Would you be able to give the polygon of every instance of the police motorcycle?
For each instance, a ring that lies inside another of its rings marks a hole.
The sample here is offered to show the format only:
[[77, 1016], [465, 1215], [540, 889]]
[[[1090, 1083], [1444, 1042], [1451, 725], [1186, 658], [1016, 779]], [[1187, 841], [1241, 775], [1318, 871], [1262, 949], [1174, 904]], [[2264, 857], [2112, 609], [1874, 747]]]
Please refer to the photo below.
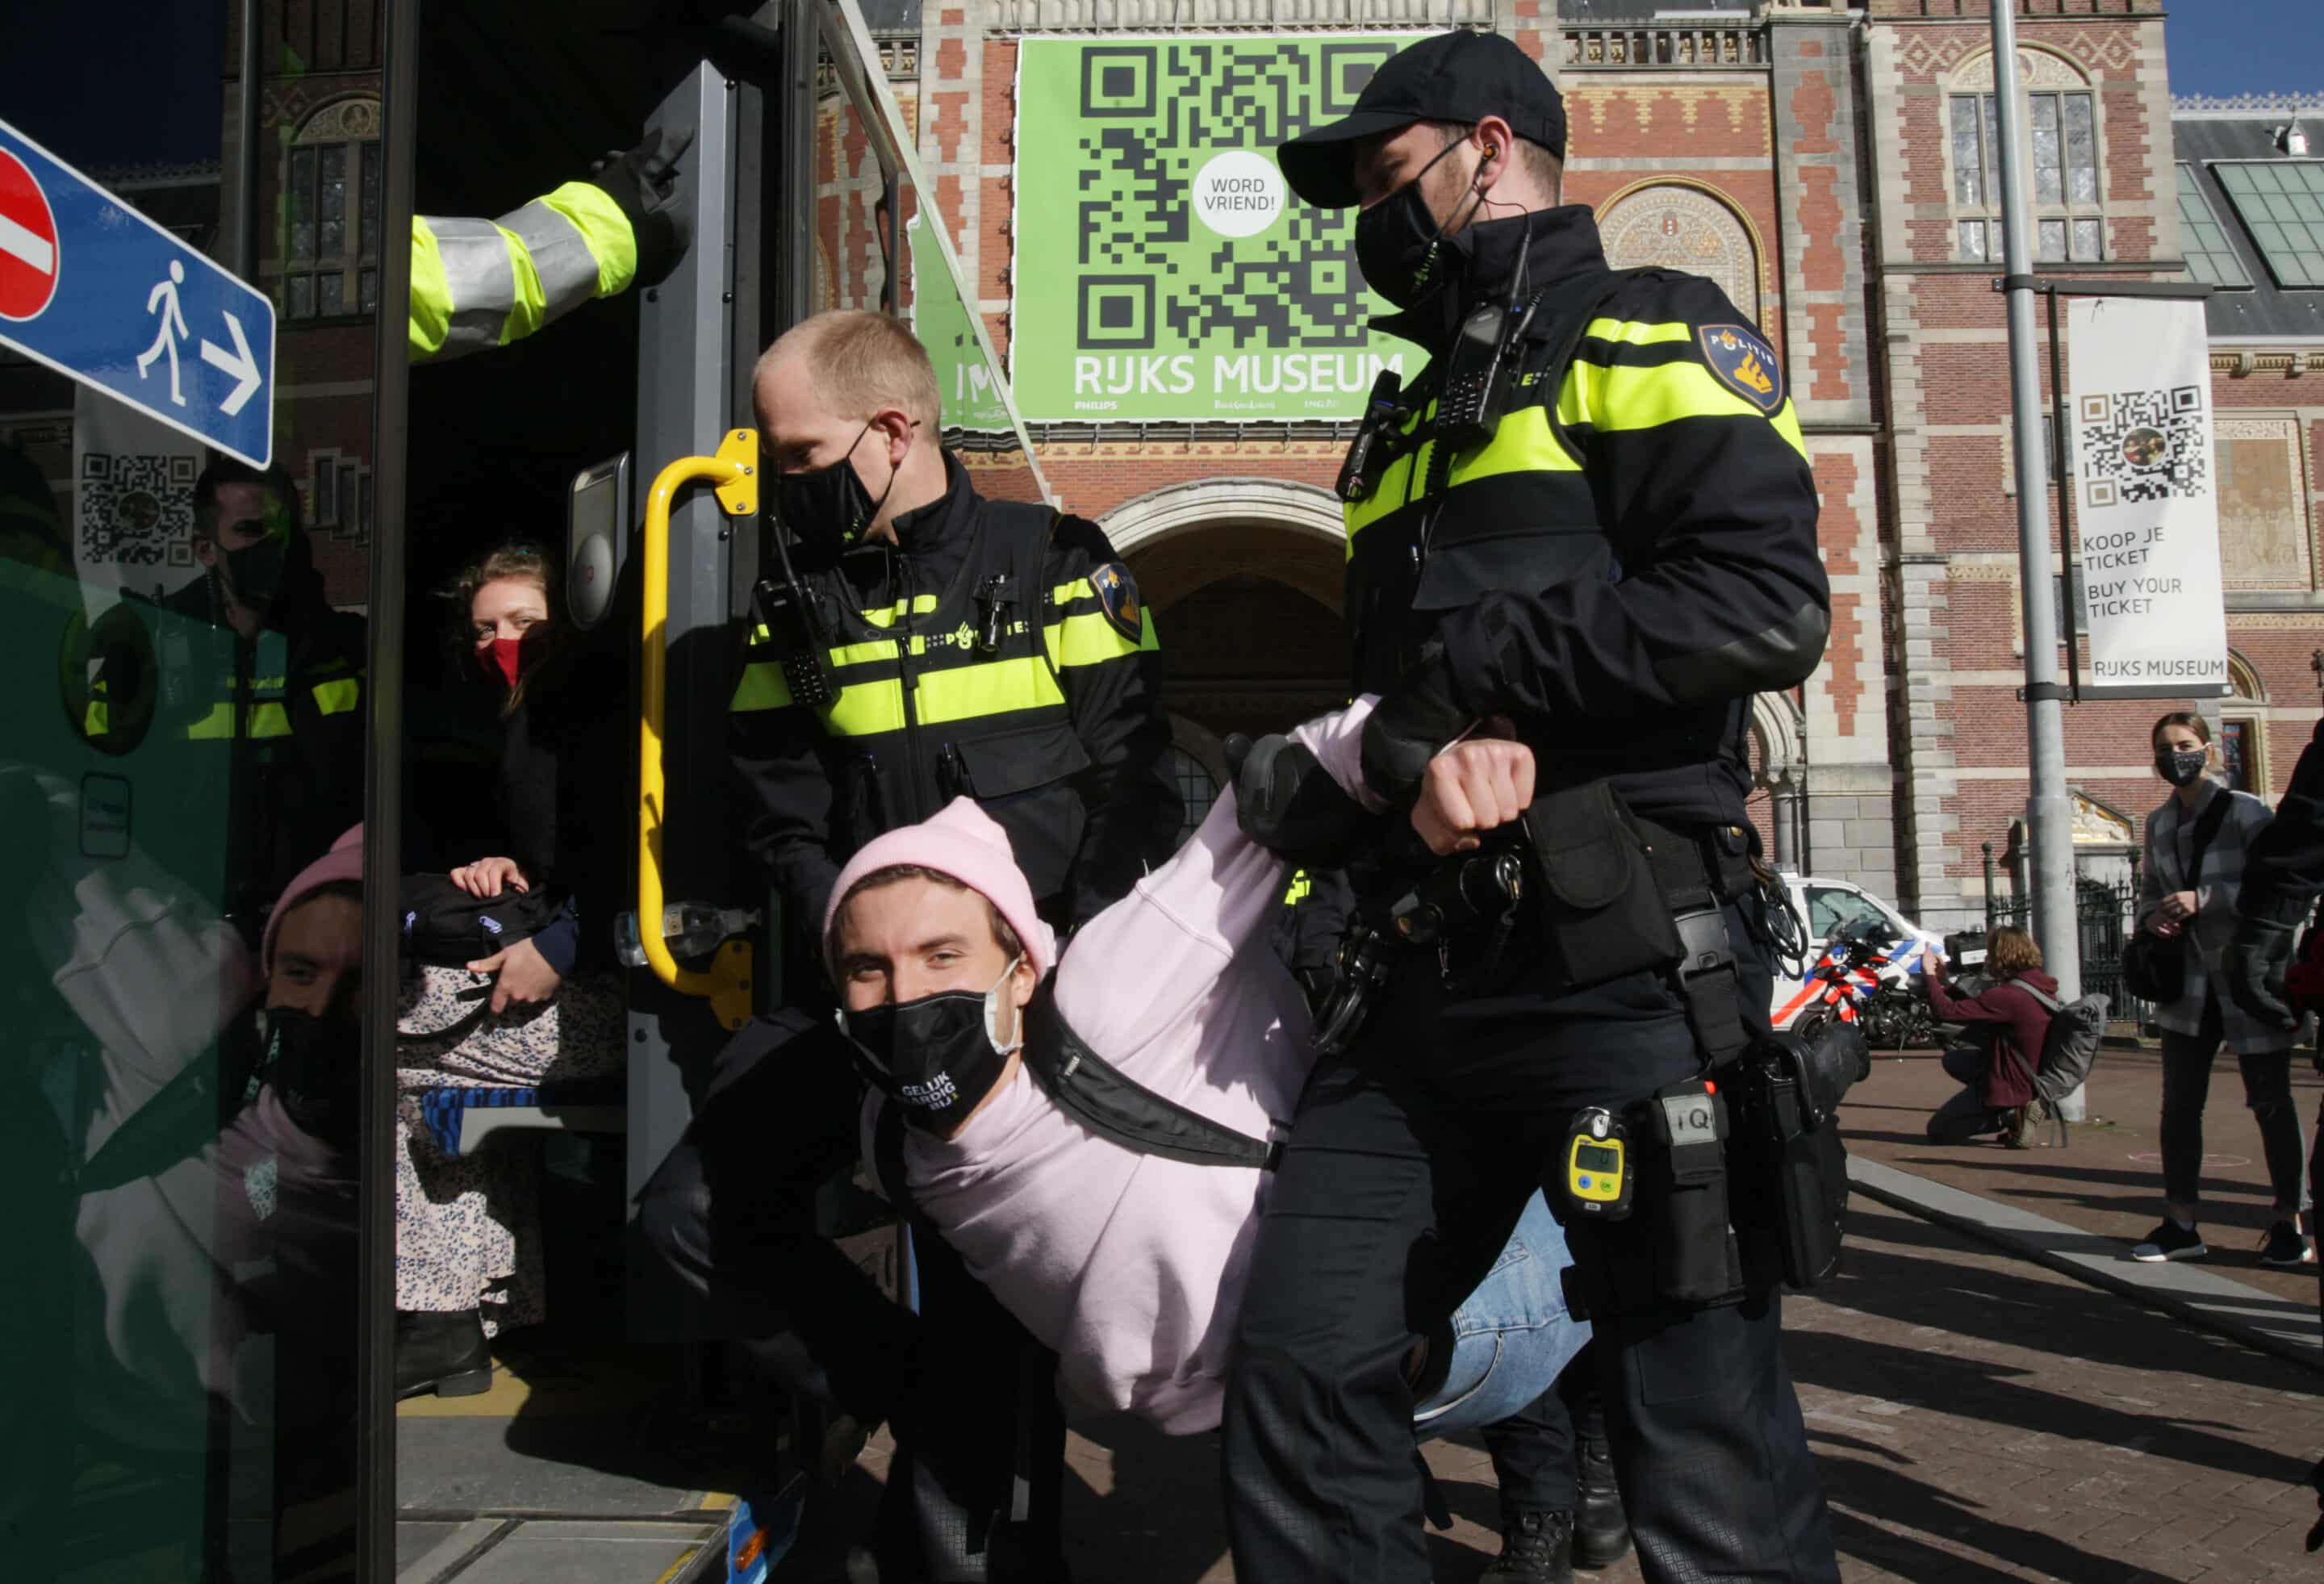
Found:
[[[1786, 1285], [1803, 1291], [1826, 1284], [1838, 1269], [1848, 1182], [1836, 1110], [1870, 1061], [1859, 1027], [1835, 1018], [1813, 1034], [1775, 1033], [1752, 1038], [1739, 1053], [1618, 1111], [1595, 1106], [1577, 1111], [1542, 1177], [1551, 1206], [1564, 1224], [1617, 1222], [1641, 1210], [1657, 1223], [1657, 1282], [1665, 1298], [1713, 1303], [1731, 1292], [1736, 1237], [1775, 1251]], [[1359, 907], [1339, 948], [1334, 981], [1318, 1007], [1312, 1038], [1319, 1057], [1348, 1052], [1403, 959], [1424, 953], [1453, 994], [1479, 993], [1526, 969], [1545, 932], [1524, 927], [1555, 872], [1571, 889], [1574, 821], [1545, 805], [1596, 797], [1593, 786], [1547, 795], [1515, 824], [1489, 833], [1476, 850], [1439, 859], [1400, 821], [1385, 830], [1343, 795], [1306, 749], [1286, 737], [1234, 738], [1224, 744], [1246, 832], [1305, 867], [1371, 870], [1357, 894], [1394, 900]], [[1719, 900], [1706, 890], [1692, 902], [1674, 893], [1656, 861], [1656, 884], [1675, 938], [1665, 961], [1692, 1021], [1697, 984], [1733, 963]], [[1750, 870], [1770, 949], [1796, 962], [1805, 937], [1779, 879], [1754, 863]], [[1636, 824], [1609, 799], [1598, 799], [1635, 843]], [[1572, 972], [1591, 948], [1563, 942]], [[1590, 928], [1612, 933], [1632, 920], [1591, 918]], [[1635, 843], [1622, 859], [1650, 857], [1653, 849]], [[1607, 854], [1594, 854], [1589, 867], [1608, 870]]]
[[1850, 923], [1830, 942], [1797, 995], [1776, 1013], [1776, 1022], [1789, 1021], [1793, 1033], [1812, 1039], [1835, 1024], [1854, 1024], [1860, 1029], [1867, 1052], [1865, 1067], [1857, 1077], [1868, 1076], [1870, 1048], [1926, 1047], [1938, 1042], [1937, 1026], [1927, 999], [1900, 959], [1893, 932], [1879, 916], [1868, 914]]

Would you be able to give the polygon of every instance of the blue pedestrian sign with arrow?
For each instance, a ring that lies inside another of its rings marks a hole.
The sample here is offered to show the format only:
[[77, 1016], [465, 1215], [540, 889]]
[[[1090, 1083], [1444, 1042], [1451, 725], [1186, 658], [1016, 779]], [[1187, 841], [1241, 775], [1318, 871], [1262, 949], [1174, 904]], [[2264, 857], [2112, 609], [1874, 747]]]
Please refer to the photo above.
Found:
[[275, 318], [271, 299], [5, 124], [0, 122], [0, 343], [263, 470], [272, 460]]

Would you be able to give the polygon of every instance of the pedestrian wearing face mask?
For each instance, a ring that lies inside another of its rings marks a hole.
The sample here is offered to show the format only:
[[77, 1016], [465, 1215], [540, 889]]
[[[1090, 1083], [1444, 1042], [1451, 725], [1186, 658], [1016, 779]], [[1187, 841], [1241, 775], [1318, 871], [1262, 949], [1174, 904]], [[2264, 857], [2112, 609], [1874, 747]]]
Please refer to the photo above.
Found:
[[[1282, 173], [1303, 201], [1356, 215], [1355, 255], [1369, 285], [1403, 310], [1379, 324], [1429, 356], [1409, 388], [1379, 390], [1343, 469], [1353, 692], [1381, 695], [1363, 736], [1364, 783], [1395, 815], [1384, 834], [1517, 868], [1508, 903], [1416, 950], [1386, 934], [1368, 1009], [1307, 1082], [1258, 1235], [1223, 1421], [1231, 1541], [1241, 1579], [1427, 1580], [1403, 1351], [1445, 1313], [1414, 1292], [1458, 1293], [1488, 1269], [1532, 1194], [1553, 1181], [1594, 1337], [1611, 1443], [1645, 1579], [1838, 1580], [1830, 1520], [1780, 1345], [1782, 1248], [1743, 1205], [1768, 1202], [1765, 1156], [1728, 1146], [1734, 1065], [1766, 1047], [1771, 972], [1747, 799], [1751, 699], [1807, 679], [1826, 644], [1830, 594], [1816, 548], [1817, 490], [1773, 345], [1711, 282], [1679, 272], [1610, 271], [1590, 209], [1561, 203], [1565, 106], [1543, 69], [1505, 37], [1463, 31], [1414, 43], [1376, 71], [1348, 115], [1283, 144]], [[1568, 1200], [1566, 1162], [1592, 1107], [1627, 1118], [1640, 1185], [1626, 1220], [1585, 1214]], [[1469, 780], [1443, 747], [1474, 735], [1510, 737], [1532, 751], [1532, 781]], [[1409, 872], [1358, 884], [1359, 912], [1392, 907]]]
[[2200, 1258], [2209, 1252], [2198, 1223], [2203, 1115], [2214, 1059], [2223, 1043], [2235, 1054], [2260, 1133], [2274, 1198], [2274, 1220], [2262, 1239], [2260, 1263], [2291, 1268], [2313, 1262], [2315, 1249], [2303, 1224], [2309, 1190], [2299, 1120], [2290, 1081], [2292, 1031], [2235, 1003], [2224, 958], [2235, 930], [2247, 851], [2273, 821], [2266, 804], [2211, 779], [2215, 760], [2209, 726], [2199, 714], [2176, 712], [2162, 716], [2150, 734], [2155, 771], [2174, 791], [2146, 820], [2144, 876], [2137, 914], [2139, 929], [2177, 944], [2181, 989], [2155, 1010], [2162, 1032], [2163, 1083], [2161, 1133], [2166, 1214], [2132, 1256], [2149, 1262]]
[[924, 1320], [950, 1334], [984, 1337], [984, 1357], [1027, 1361], [933, 1395], [916, 1386], [911, 1321], [811, 1226], [814, 1191], [853, 1156], [857, 1079], [830, 1015], [814, 932], [840, 870], [863, 843], [969, 797], [1003, 829], [1046, 921], [1064, 935], [1120, 896], [1172, 849], [1184, 809], [1162, 764], [1169, 741], [1154, 626], [1130, 574], [1094, 524], [1038, 505], [982, 499], [965, 465], [942, 447], [940, 391], [925, 351], [900, 320], [847, 309], [816, 316], [786, 333], [761, 357], [753, 381], [776, 534], [731, 707], [733, 756], [747, 790], [745, 844], [781, 905], [788, 1006], [745, 1028], [720, 1055], [691, 1128], [647, 1187], [641, 1214], [649, 1241], [742, 1346], [750, 1386], [822, 1396], [867, 1429], [885, 1418], [918, 1450], [914, 1480], [891, 1483], [887, 1532], [925, 1540], [919, 1564], [930, 1578], [1059, 1579], [1054, 1481], [1017, 1514], [966, 1510], [976, 1477], [1062, 1434], [1038, 1349], [938, 1244], [920, 1248]]
[[226, 778], [221, 909], [253, 943], [275, 899], [290, 879], [363, 816], [364, 677], [367, 630], [364, 617], [333, 609], [325, 597], [293, 480], [280, 465], [263, 473], [224, 457], [207, 467], [194, 483], [192, 550], [202, 575], [157, 603], [124, 602], [123, 621], [141, 617], [150, 631], [147, 643], [106, 645], [101, 700], [83, 723], [93, 741], [119, 741], [151, 716], [143, 730], [181, 740], [217, 756], [211, 769]]

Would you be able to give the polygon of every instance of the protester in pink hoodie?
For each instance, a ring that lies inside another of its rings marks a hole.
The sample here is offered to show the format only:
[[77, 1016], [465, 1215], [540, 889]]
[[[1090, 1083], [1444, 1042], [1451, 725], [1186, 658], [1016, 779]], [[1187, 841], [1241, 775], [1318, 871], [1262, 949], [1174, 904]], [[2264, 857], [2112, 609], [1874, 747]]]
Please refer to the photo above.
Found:
[[[1060, 1358], [1064, 1385], [1087, 1404], [1139, 1414], [1175, 1434], [1213, 1429], [1268, 1174], [1256, 1168], [1194, 1165], [1137, 1152], [1091, 1131], [1056, 1107], [1018, 1057], [1024, 1009], [1050, 973], [1057, 1012], [1085, 1045], [1139, 1086], [1249, 1137], [1266, 1137], [1288, 1119], [1312, 1060], [1307, 1007], [1294, 980], [1268, 947], [1267, 926], [1287, 886], [1287, 864], [1240, 834], [1230, 791], [1178, 854], [1081, 929], [1063, 960], [997, 825], [967, 799], [866, 845], [839, 875], [824, 926], [826, 948], [852, 1035], [883, 1082], [864, 1109], [867, 1154], [880, 1106], [904, 1102], [909, 1122], [901, 1156], [912, 1201], [1007, 1308]], [[1493, 1423], [1545, 1392], [1589, 1332], [1564, 1312], [1557, 1275], [1568, 1262], [1561, 1232], [1537, 1197], [1502, 1261], [1453, 1324], [1450, 1359], [1429, 1359], [1424, 1378], [1446, 1377], [1416, 1415], [1431, 1434]], [[1344, 788], [1357, 787], [1362, 704], [1296, 732]]]

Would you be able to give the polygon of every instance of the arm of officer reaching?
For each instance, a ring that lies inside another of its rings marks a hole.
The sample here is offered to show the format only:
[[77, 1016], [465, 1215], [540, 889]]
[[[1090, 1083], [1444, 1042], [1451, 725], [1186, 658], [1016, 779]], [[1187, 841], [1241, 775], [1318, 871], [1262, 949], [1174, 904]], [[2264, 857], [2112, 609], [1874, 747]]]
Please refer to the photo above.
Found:
[[1161, 704], [1161, 658], [1154, 624], [1128, 571], [1095, 524], [1065, 516], [1057, 522], [1047, 563], [1054, 581], [1046, 612], [1047, 649], [1077, 734], [1091, 762], [1078, 780], [1087, 821], [1074, 867], [1073, 917], [1084, 922], [1126, 892], [1143, 872], [1169, 855], [1181, 818], [1173, 784], [1162, 773], [1171, 734]]
[[1442, 650], [1383, 703], [1374, 735], [1406, 743], [1401, 753], [1367, 754], [1406, 797], [1416, 785], [1427, 754], [1480, 716], [1622, 718], [1639, 712], [1683, 710], [1797, 686], [1814, 671], [1828, 639], [1830, 591], [1816, 544], [1816, 485], [1774, 354], [1714, 286], [1694, 281], [1647, 284], [1616, 297], [1583, 339], [1561, 390], [1560, 419], [1580, 444], [1622, 573], [1618, 580], [1575, 578], [1539, 591], [1499, 590], [1446, 616], [1436, 632]]

